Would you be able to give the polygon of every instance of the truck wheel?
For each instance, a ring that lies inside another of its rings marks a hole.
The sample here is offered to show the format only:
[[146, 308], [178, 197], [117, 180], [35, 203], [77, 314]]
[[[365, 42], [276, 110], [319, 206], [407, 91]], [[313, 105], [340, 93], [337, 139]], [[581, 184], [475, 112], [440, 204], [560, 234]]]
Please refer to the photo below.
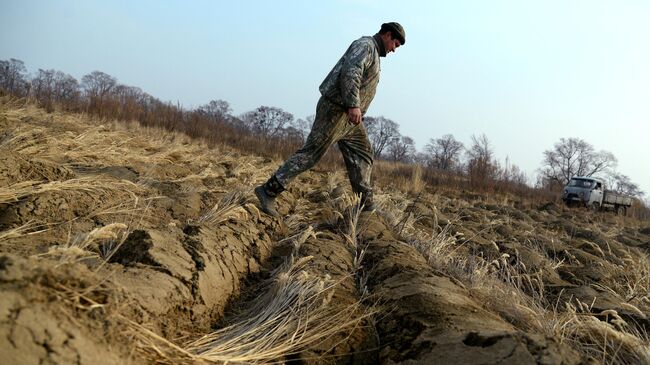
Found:
[[596, 212], [600, 210], [600, 204], [596, 202], [594, 202], [593, 204], [592, 202], [591, 209]]

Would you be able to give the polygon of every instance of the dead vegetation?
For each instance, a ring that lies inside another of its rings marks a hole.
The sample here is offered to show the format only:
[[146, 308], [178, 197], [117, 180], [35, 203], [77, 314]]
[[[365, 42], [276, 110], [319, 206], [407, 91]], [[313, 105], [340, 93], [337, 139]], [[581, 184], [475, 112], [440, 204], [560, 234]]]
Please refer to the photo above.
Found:
[[[483, 304], [483, 308], [497, 314], [522, 332], [543, 334], [579, 350], [582, 355], [597, 362], [635, 364], [649, 362], [650, 340], [647, 331], [648, 299], [647, 284], [650, 261], [646, 251], [620, 244], [616, 238], [626, 234], [637, 236], [638, 223], [618, 217], [581, 211], [577, 213], [588, 215], [585, 220], [574, 220], [563, 208], [559, 209], [565, 221], [568, 217], [572, 225], [558, 232], [553, 227], [561, 221], [555, 214], [541, 214], [546, 218], [531, 225], [531, 218], [521, 211], [518, 217], [512, 215], [508, 206], [500, 207], [479, 201], [471, 208], [464, 203], [441, 214], [437, 207], [455, 205], [442, 195], [424, 197], [411, 195], [411, 199], [403, 195], [401, 204], [383, 203], [388, 219], [409, 244], [416, 248], [434, 270], [439, 271], [465, 288]], [[572, 274], [570, 269], [582, 270], [584, 277]], [[594, 254], [580, 255], [575, 246]], [[471, 221], [480, 217], [486, 220], [474, 225]], [[472, 214], [470, 220], [461, 216], [465, 212]], [[575, 241], [576, 231], [581, 240]], [[520, 224], [527, 229], [517, 229]], [[606, 233], [602, 229], [609, 226]]]
[[[90, 119], [84, 116], [52, 113], [4, 100], [0, 106], [0, 152], [7, 157], [0, 162], [0, 280], [3, 296], [1, 351], [17, 364], [25, 360], [62, 362], [75, 357], [82, 363], [96, 363], [98, 354], [113, 353], [104, 357], [106, 363], [268, 363], [298, 360], [308, 363], [391, 363], [450, 359], [462, 353], [467, 364], [478, 359], [504, 360], [507, 352], [522, 362], [635, 364], [650, 362], [649, 316], [650, 312], [650, 230], [646, 222], [605, 213], [596, 213], [506, 194], [496, 195], [428, 186], [424, 171], [392, 175], [390, 165], [382, 166], [378, 184], [376, 212], [363, 212], [341, 172], [308, 172], [279, 199], [280, 222], [258, 211], [251, 189], [271, 175], [278, 162], [222, 147], [211, 147], [182, 135], [128, 123]], [[46, 333], [60, 333], [60, 337], [48, 339]], [[33, 338], [20, 334], [41, 333]]]

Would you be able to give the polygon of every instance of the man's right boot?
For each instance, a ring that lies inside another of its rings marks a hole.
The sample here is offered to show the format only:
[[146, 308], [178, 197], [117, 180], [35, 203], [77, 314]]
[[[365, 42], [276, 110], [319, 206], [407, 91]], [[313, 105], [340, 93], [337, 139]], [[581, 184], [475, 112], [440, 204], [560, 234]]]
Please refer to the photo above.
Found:
[[260, 206], [263, 212], [269, 215], [276, 217], [280, 216], [276, 209], [275, 198], [276, 200], [277, 195], [284, 191], [284, 187], [282, 186], [274, 175], [264, 184], [257, 187], [254, 190], [257, 197], [260, 202]]
[[368, 211], [370, 212], [375, 210], [376, 209], [376, 205], [374, 203], [373, 194], [372, 190], [361, 193], [360, 205], [362, 205], [362, 211]]

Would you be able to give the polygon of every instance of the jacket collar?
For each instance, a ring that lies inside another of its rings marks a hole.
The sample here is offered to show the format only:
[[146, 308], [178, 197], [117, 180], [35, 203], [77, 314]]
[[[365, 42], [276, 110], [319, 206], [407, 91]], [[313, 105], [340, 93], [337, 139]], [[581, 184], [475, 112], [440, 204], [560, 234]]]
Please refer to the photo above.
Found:
[[378, 33], [374, 35], [373, 38], [376, 44], [377, 48], [379, 52], [379, 56], [381, 57], [385, 57], [386, 55], [386, 53], [384, 45], [380, 35]]

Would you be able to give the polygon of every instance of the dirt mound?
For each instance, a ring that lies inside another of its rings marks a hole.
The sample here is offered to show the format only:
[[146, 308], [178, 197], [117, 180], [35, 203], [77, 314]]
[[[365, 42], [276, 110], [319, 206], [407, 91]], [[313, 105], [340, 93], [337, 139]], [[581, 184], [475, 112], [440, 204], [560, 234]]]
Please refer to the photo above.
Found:
[[473, 299], [468, 291], [448, 278], [435, 273], [419, 252], [414, 248], [396, 239], [380, 221], [375, 220], [361, 235], [368, 243], [367, 265], [372, 268], [369, 274], [369, 288], [380, 296], [383, 305], [392, 310], [376, 326], [383, 345], [380, 349], [380, 362], [385, 363], [440, 363], [487, 364], [507, 363], [516, 364], [531, 363], [576, 364], [581, 362], [580, 356], [567, 346], [559, 344], [552, 339], [529, 335], [517, 331], [509, 324], [494, 314], [487, 311]]
[[124, 342], [116, 341], [116, 332], [123, 328], [113, 322], [106, 316], [107, 304], [112, 293], [105, 287], [97, 287], [93, 273], [81, 266], [72, 266], [56, 267], [38, 260], [26, 259], [10, 254], [2, 254], [0, 258], [0, 287], [2, 291], [0, 298], [0, 330], [1, 334], [0, 351], [3, 355], [3, 361], [9, 364], [47, 363], [58, 364], [69, 363], [92, 364], [123, 364], [130, 351]]
[[[311, 237], [301, 245], [298, 251], [300, 255], [314, 257], [305, 270], [313, 275], [321, 275], [325, 273], [338, 284], [333, 292], [330, 300], [333, 305], [342, 308], [352, 305], [360, 300], [361, 296], [354, 277], [356, 249], [346, 243], [344, 238], [333, 233], [323, 232], [318, 237]], [[332, 336], [303, 352], [296, 357], [304, 363], [311, 364], [327, 364], [331, 363], [342, 364], [348, 363], [359, 364], [376, 364], [376, 334], [367, 320], [363, 325], [348, 332]], [[355, 313], [357, 317], [363, 313]]]
[[0, 186], [8, 186], [15, 183], [25, 181], [61, 181], [70, 179], [75, 177], [74, 172], [70, 169], [52, 162], [35, 158], [31, 159], [20, 154], [7, 149], [0, 149], [0, 154], [4, 157], [0, 161]]

